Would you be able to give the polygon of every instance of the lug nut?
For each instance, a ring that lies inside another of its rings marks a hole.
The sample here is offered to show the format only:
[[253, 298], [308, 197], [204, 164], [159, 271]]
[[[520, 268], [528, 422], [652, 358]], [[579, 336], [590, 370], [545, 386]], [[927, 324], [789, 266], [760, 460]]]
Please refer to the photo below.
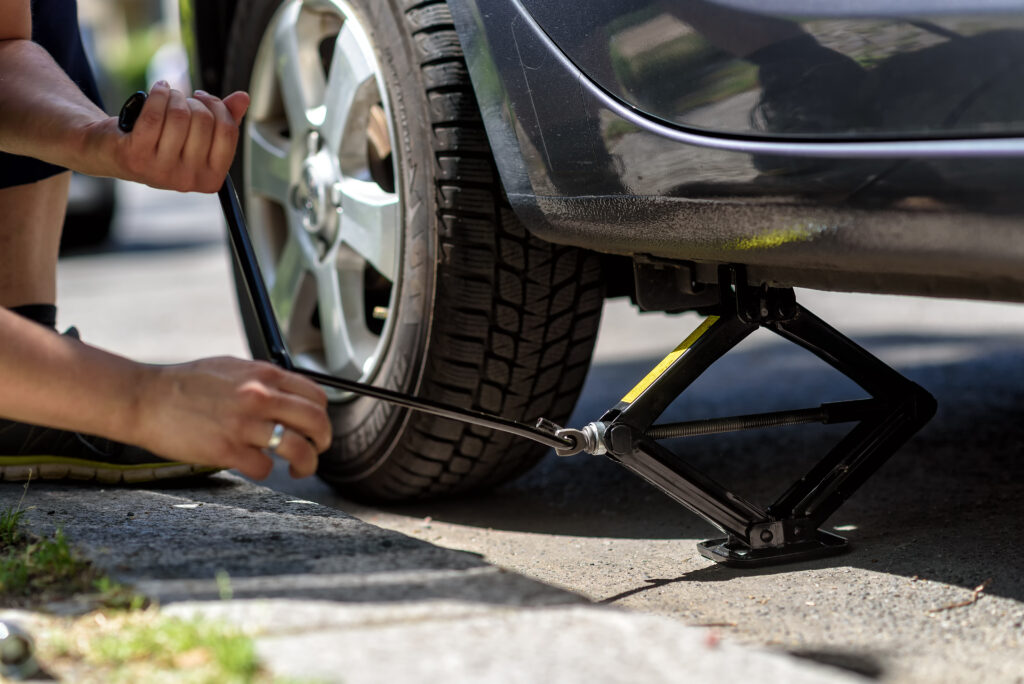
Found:
[[343, 190], [341, 182], [336, 182], [331, 186], [330, 193], [330, 200], [334, 207], [340, 210], [342, 208], [343, 200]]
[[306, 139], [308, 156], [316, 155], [320, 150], [320, 134], [316, 131], [310, 131]]

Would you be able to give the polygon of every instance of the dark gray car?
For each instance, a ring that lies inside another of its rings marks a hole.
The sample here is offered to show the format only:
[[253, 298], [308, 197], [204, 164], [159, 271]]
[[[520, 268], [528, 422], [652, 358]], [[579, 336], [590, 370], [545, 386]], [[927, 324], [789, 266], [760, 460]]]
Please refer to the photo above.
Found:
[[[789, 287], [1024, 301], [1024, 238], [1021, 231], [1024, 140], [1024, 4], [1002, 0], [935, 0], [832, 2], [801, 0], [597, 0], [572, 4], [541, 0], [184, 0], [181, 11], [197, 84], [215, 93], [245, 88], [253, 96], [234, 173], [274, 308], [293, 357], [307, 367], [521, 420], [568, 418], [586, 375], [604, 297], [630, 295], [645, 309], [716, 311], [733, 292], [783, 292]], [[331, 398], [336, 446], [322, 461], [320, 475], [355, 496], [394, 500], [467, 491], [507, 480], [537, 461], [545, 449], [482, 429], [416, 415], [368, 399], [338, 394]], [[241, 297], [255, 355], [263, 344]]]

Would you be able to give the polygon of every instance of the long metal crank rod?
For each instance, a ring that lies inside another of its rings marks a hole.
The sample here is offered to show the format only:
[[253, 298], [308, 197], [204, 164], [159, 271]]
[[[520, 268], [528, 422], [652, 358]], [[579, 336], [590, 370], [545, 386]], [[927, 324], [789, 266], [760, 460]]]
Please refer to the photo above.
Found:
[[[271, 361], [282, 368], [305, 376], [323, 385], [360, 395], [367, 396], [412, 410], [512, 434], [538, 442], [552, 448], [574, 447], [572, 439], [558, 437], [542, 429], [509, 419], [413, 396], [363, 383], [353, 381], [295, 366], [290, 357], [273, 313], [271, 301], [259, 268], [256, 256], [232, 181], [228, 175], [218, 192], [236, 262], [244, 279], [263, 338], [266, 342]], [[119, 128], [130, 133], [148, 96], [140, 91], [130, 96], [122, 108], [119, 117]]]
[[218, 192], [235, 257], [244, 279], [272, 361], [283, 368], [303, 375], [323, 385], [370, 397], [413, 410], [512, 434], [538, 442], [552, 448], [574, 447], [572, 440], [561, 438], [543, 430], [517, 421], [437, 402], [295, 366], [289, 356], [272, 310], [270, 299], [262, 276], [232, 181], [227, 176], [224, 183]]
[[825, 425], [858, 421], [883, 411], [880, 402], [874, 399], [865, 399], [843, 402], [826, 404], [813, 408], [764, 413], [654, 425], [645, 432], [646, 437], [657, 440], [709, 435], [739, 431], [819, 423]]
[[231, 179], [227, 177], [218, 194], [227, 221], [229, 234], [236, 259], [246, 283], [272, 361], [283, 368], [305, 376], [323, 385], [384, 401], [404, 408], [512, 434], [538, 442], [552, 448], [574, 447], [572, 440], [560, 438], [541, 429], [517, 421], [409, 395], [395, 391], [294, 366], [288, 354], [272, 311], [268, 293], [261, 275]]
[[[554, 449], [562, 457], [582, 452], [609, 457], [726, 533], [726, 537], [699, 543], [699, 553], [714, 561], [746, 567], [807, 559], [837, 553], [848, 547], [845, 540], [818, 528], [887, 458], [935, 414], [934, 398], [795, 302], [792, 289], [749, 286], [741, 267], [720, 268], [721, 300], [716, 311], [601, 419], [578, 429], [566, 429], [542, 418], [533, 426], [479, 411], [462, 408], [294, 366], [285, 344], [231, 178], [227, 176], [218, 192], [236, 264], [245, 286], [270, 361], [326, 386], [384, 401], [404, 408], [529, 439]], [[766, 328], [817, 356], [872, 395], [869, 399], [824, 404], [818, 407], [657, 425], [651, 423], [712, 364], [758, 328]], [[763, 508], [726, 489], [667, 449], [658, 440], [812, 423], [834, 424], [856, 421], [857, 425], [770, 507]], [[120, 128], [130, 131], [147, 97], [141, 92], [130, 97], [121, 112]]]

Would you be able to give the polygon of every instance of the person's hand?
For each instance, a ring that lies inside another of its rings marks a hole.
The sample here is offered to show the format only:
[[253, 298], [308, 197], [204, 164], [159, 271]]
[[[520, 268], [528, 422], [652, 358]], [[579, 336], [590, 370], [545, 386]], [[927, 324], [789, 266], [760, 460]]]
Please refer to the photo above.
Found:
[[331, 426], [326, 413], [327, 398], [323, 390], [312, 381], [269, 364], [224, 357], [207, 359], [181, 365], [151, 366], [139, 390], [137, 432], [129, 441], [168, 459], [236, 469], [249, 477], [261, 480], [271, 472], [272, 459], [264, 453], [276, 424], [280, 423], [285, 429], [282, 441], [274, 451], [289, 462], [292, 477], [305, 477], [315, 473], [319, 454], [331, 445]]
[[235, 92], [222, 99], [198, 90], [190, 98], [161, 81], [153, 86], [132, 131], [126, 134], [117, 129], [117, 118], [105, 119], [90, 131], [108, 166], [95, 174], [112, 176], [143, 183], [156, 188], [181, 191], [216, 192], [223, 182], [233, 159], [239, 135], [239, 126], [249, 104], [249, 96], [243, 92]]

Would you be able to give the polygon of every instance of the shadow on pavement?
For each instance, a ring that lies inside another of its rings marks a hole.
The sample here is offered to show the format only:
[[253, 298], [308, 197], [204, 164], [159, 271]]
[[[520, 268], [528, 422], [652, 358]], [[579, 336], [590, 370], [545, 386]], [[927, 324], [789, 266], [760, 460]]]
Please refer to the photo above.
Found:
[[[1024, 531], [1023, 460], [1024, 338], [1017, 336], [885, 336], [860, 336], [859, 342], [932, 392], [939, 401], [939, 414], [827, 522], [851, 540], [852, 553], [836, 558], [741, 573], [788, 572], [801, 567], [851, 565], [909, 577], [918, 576], [970, 588], [991, 577], [988, 592], [1024, 601]], [[562, 459], [550, 455], [528, 474], [488, 494], [459, 500], [391, 506], [389, 512], [476, 527], [556, 535], [643, 539], [704, 538], [718, 535], [716, 530], [609, 460], [584, 456]], [[860, 390], [813, 357], [791, 345], [770, 343], [739, 349], [720, 362], [662, 417], [675, 420], [801, 407], [862, 396]], [[673, 446], [686, 460], [757, 503], [767, 504], [830, 448], [848, 427], [834, 426], [789, 428], [674, 441]], [[593, 421], [654, 364], [649, 360], [594, 365], [571, 425]], [[358, 514], [360, 507], [341, 498], [322, 483], [274, 484]], [[637, 592], [675, 581], [726, 581], [741, 572], [714, 565], [674, 579], [651, 580]]]
[[581, 603], [580, 598], [489, 565], [476, 554], [441, 548], [411, 537], [370, 525], [338, 511], [253, 485], [236, 475], [218, 474], [205, 479], [165, 486], [132, 487], [35, 482], [26, 487], [19, 483], [0, 484], [0, 506], [21, 508], [31, 531], [44, 536], [61, 529], [74, 545], [118, 580], [132, 584], [145, 596], [164, 603], [179, 600], [216, 600], [224, 597], [314, 599], [363, 604], [417, 600], [444, 600], [493, 605], [553, 605]]

